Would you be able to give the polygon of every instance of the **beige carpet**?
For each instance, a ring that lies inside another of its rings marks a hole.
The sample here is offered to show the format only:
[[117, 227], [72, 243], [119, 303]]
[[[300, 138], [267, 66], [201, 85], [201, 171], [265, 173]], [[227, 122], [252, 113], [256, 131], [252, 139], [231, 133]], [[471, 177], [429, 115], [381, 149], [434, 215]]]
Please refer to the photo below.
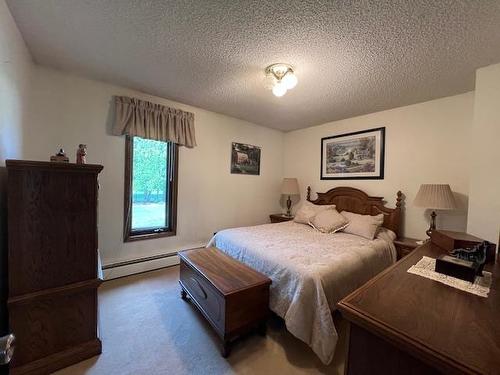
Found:
[[100, 308], [100, 334], [103, 344], [103, 354], [57, 372], [58, 375], [97, 374], [173, 374], [177, 375], [190, 374], [343, 374], [343, 361], [345, 354], [345, 321], [335, 322], [340, 328], [341, 337], [333, 363], [324, 367], [308, 346], [293, 337], [284, 327], [281, 319], [273, 318], [268, 322], [268, 334], [265, 338], [253, 333], [237, 341], [234, 345], [230, 356], [226, 360], [220, 356], [218, 338], [197, 310], [190, 304], [180, 298], [178, 282], [179, 267], [169, 268], [106, 282], [101, 287], [99, 296]]

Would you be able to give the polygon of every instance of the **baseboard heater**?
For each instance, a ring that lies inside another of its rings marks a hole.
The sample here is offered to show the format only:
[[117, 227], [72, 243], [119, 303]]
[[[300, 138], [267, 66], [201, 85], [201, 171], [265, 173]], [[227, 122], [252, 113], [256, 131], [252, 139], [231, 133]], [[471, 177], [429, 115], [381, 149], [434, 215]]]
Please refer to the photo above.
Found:
[[[151, 256], [125, 261], [108, 264], [103, 266], [102, 268], [104, 276], [104, 280], [108, 280], [131, 275], [173, 266], [179, 264], [179, 259], [176, 253], [168, 253], [166, 254], [162, 254]], [[192, 247], [194, 249], [204, 245]]]

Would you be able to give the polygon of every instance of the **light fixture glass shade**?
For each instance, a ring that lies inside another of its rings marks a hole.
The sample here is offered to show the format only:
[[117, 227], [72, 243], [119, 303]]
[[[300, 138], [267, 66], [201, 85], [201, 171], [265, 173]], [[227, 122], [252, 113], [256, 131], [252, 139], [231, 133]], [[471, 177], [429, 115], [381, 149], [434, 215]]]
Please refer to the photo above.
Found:
[[286, 86], [281, 82], [283, 81], [278, 81], [274, 86], [272, 89], [273, 94], [278, 97], [282, 97], [287, 91], [287, 90]]
[[284, 195], [297, 195], [300, 193], [299, 190], [298, 182], [297, 178], [284, 178], [282, 183], [281, 192]]
[[273, 75], [267, 74], [269, 75], [266, 75], [263, 81], [264, 87], [269, 90], [273, 90], [272, 89], [277, 82], [277, 80]]
[[447, 210], [456, 209], [457, 207], [451, 188], [448, 184], [422, 184], [414, 200], [413, 204], [418, 207], [422, 207], [432, 209], [443, 210]]
[[290, 69], [282, 79], [282, 81], [285, 86], [288, 90], [291, 89], [292, 89], [297, 85], [298, 81], [298, 80], [294, 73], [293, 73]]
[[267, 68], [266, 66], [265, 72], [266, 76], [264, 80], [264, 86], [268, 89], [272, 89], [273, 94], [278, 97], [280, 97], [286, 94], [287, 90], [293, 89], [297, 84], [298, 80], [291, 65], [283, 63], [277, 63], [269, 65]]

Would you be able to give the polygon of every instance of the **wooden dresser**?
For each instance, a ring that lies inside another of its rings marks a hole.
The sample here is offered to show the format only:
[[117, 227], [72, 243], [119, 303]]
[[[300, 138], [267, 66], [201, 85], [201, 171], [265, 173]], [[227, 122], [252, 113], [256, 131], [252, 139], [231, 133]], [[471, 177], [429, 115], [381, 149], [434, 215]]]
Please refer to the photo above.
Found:
[[188, 295], [193, 303], [205, 317], [222, 340], [223, 344], [221, 352], [224, 357], [229, 356], [231, 340], [253, 328], [259, 328], [261, 333], [265, 334], [265, 321], [269, 314], [269, 287], [272, 282], [269, 278], [223, 253], [218, 249], [211, 247], [190, 250], [179, 252], [180, 262], [180, 273], [181, 297], [186, 300]]
[[499, 263], [486, 265], [485, 269], [493, 272], [493, 281], [488, 298], [483, 298], [417, 275], [407, 273], [408, 268], [418, 262], [424, 255], [435, 258], [445, 251], [433, 244], [427, 242], [342, 300], [338, 306], [342, 314], [350, 323], [349, 351], [346, 374], [414, 374], [500, 374], [500, 267]]
[[8, 182], [8, 306], [10, 330], [17, 336], [16, 352], [11, 363], [11, 374], [45, 374], [101, 353], [101, 343], [97, 335], [97, 289], [101, 282], [98, 271], [97, 236], [97, 207], [98, 187], [97, 176], [103, 167], [99, 165], [78, 165], [74, 164], [11, 160], [7, 160]]

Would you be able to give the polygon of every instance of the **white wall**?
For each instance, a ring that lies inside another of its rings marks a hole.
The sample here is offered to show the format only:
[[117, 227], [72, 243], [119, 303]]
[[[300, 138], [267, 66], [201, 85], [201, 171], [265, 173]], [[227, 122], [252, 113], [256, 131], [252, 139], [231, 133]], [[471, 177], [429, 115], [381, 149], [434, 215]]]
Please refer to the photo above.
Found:
[[6, 226], [6, 180], [5, 159], [21, 157], [22, 152], [22, 127], [25, 122], [24, 109], [27, 102], [27, 95], [29, 86], [32, 63], [31, 57], [15, 24], [4, 0], [0, 0], [0, 337], [7, 332], [6, 309], [7, 291], [7, 255]]
[[[100, 176], [99, 227], [99, 243], [104, 264], [177, 251], [189, 247], [205, 244], [213, 232], [226, 227], [248, 225], [268, 222], [269, 214], [280, 210], [279, 199], [283, 165], [283, 133], [229, 117], [105, 83], [80, 78], [37, 66], [33, 76], [33, 88], [27, 122], [24, 128], [23, 159], [47, 160], [60, 147], [64, 147], [73, 162], [77, 146], [81, 142], [88, 145], [88, 163], [104, 164], [104, 169]], [[193, 112], [195, 116], [195, 124], [198, 147], [192, 149], [180, 148], [178, 198], [178, 231], [175, 237], [126, 243], [122, 242], [125, 138], [109, 135], [111, 120], [110, 104], [114, 95], [128, 95]], [[261, 176], [251, 176], [230, 174], [231, 145], [233, 141], [261, 146]]]
[[5, 164], [4, 162], [6, 158], [18, 158], [22, 153], [22, 129], [25, 122], [24, 111], [27, 101], [28, 88], [32, 63], [31, 57], [4, 0], [0, 0], [0, 166]]
[[490, 66], [478, 69], [476, 73], [476, 83], [474, 113], [474, 119], [471, 131], [470, 146], [471, 152], [470, 186], [469, 215], [467, 228], [470, 233], [498, 244], [499, 240], [500, 218], [500, 64]]
[[[88, 144], [88, 162], [104, 164], [101, 182], [99, 226], [100, 246], [104, 264], [167, 253], [205, 243], [214, 231], [227, 227], [267, 222], [269, 213], [280, 211], [279, 186], [283, 176], [298, 177], [304, 200], [306, 186], [311, 185], [314, 191], [324, 191], [335, 186], [344, 185], [358, 187], [373, 195], [383, 195], [392, 207], [397, 189], [401, 189], [406, 195], [404, 235], [424, 239], [428, 223], [428, 211], [411, 206], [413, 199], [421, 183], [450, 183], [460, 206], [458, 211], [438, 214], [438, 227], [465, 230], [493, 241], [498, 241], [499, 211], [498, 189], [499, 185], [498, 160], [500, 81], [500, 64], [480, 69], [477, 74], [476, 95], [469, 93], [325, 124], [284, 134], [243, 121], [109, 84], [80, 78], [34, 65], [4, 0], [0, 0], [0, 167], [9, 158], [47, 160], [60, 146], [65, 147], [72, 160], [78, 143]], [[124, 167], [124, 138], [108, 135], [112, 117], [110, 107], [112, 95], [129, 95], [195, 112], [198, 147], [192, 150], [180, 148], [178, 220], [178, 235], [171, 238], [122, 243]], [[320, 161], [320, 141], [322, 137], [382, 126], [386, 127], [385, 180], [320, 181], [319, 177]], [[229, 174], [230, 146], [232, 140], [262, 146], [261, 176], [242, 176]], [[467, 220], [467, 206], [471, 212]]]
[[[426, 237], [425, 231], [428, 227], [428, 211], [411, 205], [421, 183], [449, 183], [454, 192], [460, 207], [456, 212], [438, 213], [438, 227], [444, 229], [465, 230], [467, 221], [467, 200], [469, 185], [467, 149], [473, 113], [474, 96], [473, 92], [464, 94], [334, 122], [291, 132], [285, 134], [284, 177], [298, 177], [304, 197], [306, 186], [311, 185], [313, 192], [323, 192], [337, 186], [350, 186], [362, 189], [371, 195], [384, 196], [392, 208], [395, 204], [396, 193], [399, 189], [405, 194], [404, 235], [422, 239]], [[320, 180], [320, 141], [322, 137], [386, 126], [385, 155], [385, 178], [381, 180]]]

